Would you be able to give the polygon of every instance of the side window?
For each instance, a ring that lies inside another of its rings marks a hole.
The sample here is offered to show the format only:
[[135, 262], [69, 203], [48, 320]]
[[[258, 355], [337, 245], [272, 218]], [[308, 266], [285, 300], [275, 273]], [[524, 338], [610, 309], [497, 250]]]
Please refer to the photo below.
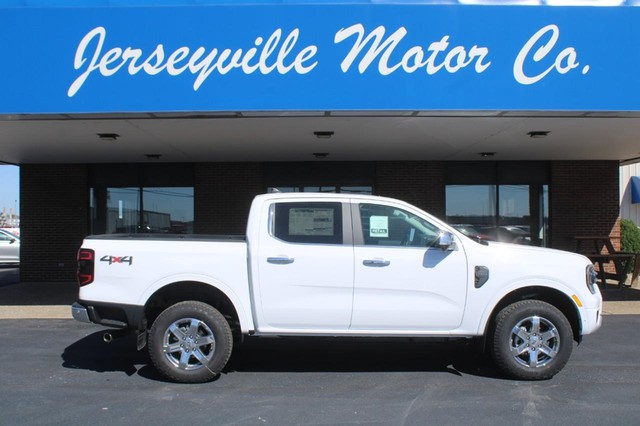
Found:
[[281, 203], [275, 204], [275, 215], [272, 233], [275, 237], [286, 242], [299, 243], [330, 244], [343, 244], [342, 213], [342, 203], [304, 202], [295, 203]]
[[424, 247], [432, 247], [437, 243], [440, 233], [440, 229], [420, 217], [401, 209], [389, 206], [370, 204], [360, 204], [359, 208], [362, 226], [364, 245]]

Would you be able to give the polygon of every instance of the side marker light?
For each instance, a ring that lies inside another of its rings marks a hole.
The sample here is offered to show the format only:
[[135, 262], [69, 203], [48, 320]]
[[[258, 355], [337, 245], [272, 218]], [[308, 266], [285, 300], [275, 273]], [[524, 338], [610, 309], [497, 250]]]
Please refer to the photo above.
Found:
[[574, 294], [573, 293], [572, 298], [579, 308], [583, 306], [578, 296]]

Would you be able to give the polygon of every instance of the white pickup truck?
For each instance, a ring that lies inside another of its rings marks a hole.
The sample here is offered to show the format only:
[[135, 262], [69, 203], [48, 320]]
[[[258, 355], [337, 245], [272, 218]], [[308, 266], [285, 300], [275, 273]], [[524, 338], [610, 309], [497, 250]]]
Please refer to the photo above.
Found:
[[203, 382], [215, 378], [228, 362], [234, 344], [246, 336], [352, 336], [481, 338], [499, 367], [512, 378], [536, 380], [550, 378], [566, 365], [575, 342], [601, 326], [602, 301], [592, 263], [581, 255], [549, 249], [472, 240], [436, 218], [408, 204], [388, 198], [334, 194], [275, 194], [258, 195], [251, 204], [246, 237], [150, 234], [87, 236], [78, 254], [79, 301], [71, 307], [74, 319], [119, 328], [121, 332], [138, 333], [138, 350], [147, 345], [153, 365], [167, 378], [181, 382]]

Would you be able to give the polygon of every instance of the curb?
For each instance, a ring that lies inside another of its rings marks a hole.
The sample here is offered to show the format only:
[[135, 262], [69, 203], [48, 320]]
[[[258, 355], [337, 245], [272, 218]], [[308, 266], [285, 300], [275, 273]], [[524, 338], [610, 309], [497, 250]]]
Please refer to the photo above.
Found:
[[[73, 319], [71, 313], [71, 305], [40, 305], [16, 306], [0, 305], [0, 320], [31, 319], [37, 320], [38, 319]], [[603, 303], [603, 307], [602, 314], [606, 316], [613, 315], [640, 315], [640, 301], [610, 301]]]
[[602, 315], [640, 315], [640, 302], [636, 301], [611, 301], [607, 302], [603, 302]]
[[73, 319], [71, 313], [71, 306], [63, 305], [33, 305], [29, 306], [0, 306], [0, 320], [21, 319]]

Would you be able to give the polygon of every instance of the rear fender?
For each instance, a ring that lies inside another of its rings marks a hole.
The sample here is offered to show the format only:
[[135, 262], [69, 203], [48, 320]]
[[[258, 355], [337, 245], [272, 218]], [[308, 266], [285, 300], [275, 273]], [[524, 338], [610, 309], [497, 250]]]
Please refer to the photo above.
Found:
[[224, 294], [232, 303], [238, 315], [238, 318], [242, 332], [247, 333], [253, 329], [253, 322], [251, 318], [249, 306], [242, 302], [242, 298], [231, 287], [224, 283], [204, 275], [192, 274], [180, 274], [167, 277], [157, 281], [145, 289], [138, 301], [140, 305], [144, 306], [154, 294], [163, 288], [169, 285], [180, 282], [196, 282], [212, 286]]

